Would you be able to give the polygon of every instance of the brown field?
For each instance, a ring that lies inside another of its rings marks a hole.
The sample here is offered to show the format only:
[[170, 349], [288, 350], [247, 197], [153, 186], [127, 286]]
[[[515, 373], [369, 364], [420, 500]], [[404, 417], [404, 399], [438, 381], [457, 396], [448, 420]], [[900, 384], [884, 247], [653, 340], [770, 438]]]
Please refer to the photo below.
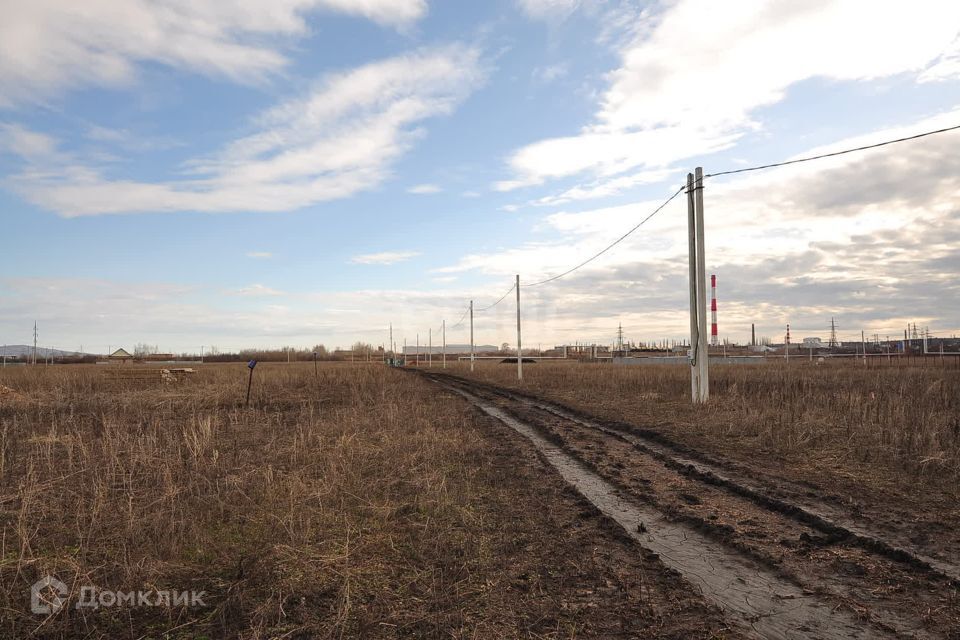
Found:
[[[641, 552], [550, 473], [521, 438], [415, 375], [375, 365], [324, 364], [316, 377], [311, 364], [258, 366], [251, 408], [242, 406], [247, 370], [241, 365], [205, 365], [192, 381], [180, 384], [115, 382], [94, 366], [8, 368], [0, 374], [0, 638], [312, 638], [321, 637], [554, 638], [587, 637], [740, 637], [698, 593], [651, 555]], [[74, 607], [83, 585], [114, 591], [204, 590], [204, 606]], [[71, 589], [67, 606], [50, 617], [30, 613], [30, 585], [44, 575], [55, 575]]]
[[[791, 470], [816, 476], [825, 473], [881, 486], [906, 488], [922, 484], [928, 490], [956, 491], [960, 474], [960, 370], [955, 359], [944, 364], [934, 358], [923, 364], [897, 365], [880, 358], [866, 367], [853, 359], [830, 361], [820, 365], [802, 360], [785, 364], [781, 361], [760, 365], [711, 366], [711, 400], [708, 407], [694, 407], [690, 401], [690, 374], [687, 366], [654, 365], [650, 366], [547, 362], [525, 365], [523, 384], [517, 382], [516, 364], [478, 364], [473, 378], [543, 395], [605, 418], [656, 428], [692, 444], [736, 458], [787, 465]], [[449, 371], [471, 377], [467, 364], [455, 363]]]

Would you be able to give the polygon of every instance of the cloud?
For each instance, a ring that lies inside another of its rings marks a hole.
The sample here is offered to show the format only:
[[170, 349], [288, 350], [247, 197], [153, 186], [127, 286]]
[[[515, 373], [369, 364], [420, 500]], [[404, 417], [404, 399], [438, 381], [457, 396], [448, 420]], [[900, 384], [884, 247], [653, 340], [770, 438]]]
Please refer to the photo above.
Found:
[[263, 259], [269, 259], [274, 255], [270, 252], [262, 251], [252, 251], [245, 254], [248, 258]]
[[260, 297], [267, 296], [272, 297], [285, 295], [284, 292], [271, 288], [261, 284], [253, 284], [230, 292], [233, 295], [253, 297]]
[[576, 10], [581, 4], [581, 0], [518, 0], [519, 7], [531, 18], [543, 20], [562, 20], [566, 18]]
[[569, 74], [569, 65], [565, 63], [559, 63], [557, 64], [535, 68], [532, 73], [532, 77], [536, 81], [544, 84], [548, 84], [565, 77]]
[[305, 17], [309, 12], [328, 11], [366, 18], [381, 24], [403, 28], [426, 14], [426, 0], [252, 0], [228, 4], [214, 0], [182, 2], [175, 0], [99, 0], [95, 2], [66, 3], [55, 0], [40, 0], [5, 4], [0, 29], [0, 104], [39, 100], [66, 89], [87, 86], [124, 86], [136, 80], [138, 64], [156, 63], [243, 83], [257, 82], [283, 68], [289, 61], [278, 49], [284, 38], [305, 35], [308, 30]]
[[442, 191], [441, 187], [435, 184], [418, 184], [407, 189], [407, 192], [413, 194], [435, 194]]
[[107, 177], [96, 167], [85, 164], [81, 159], [58, 156], [57, 163], [50, 160], [58, 152], [52, 139], [9, 125], [0, 146], [25, 158], [29, 168], [7, 179], [8, 184], [29, 201], [68, 217], [116, 213], [193, 211], [204, 212], [285, 211], [344, 197], [378, 186], [390, 173], [390, 166], [421, 136], [423, 120], [449, 114], [484, 79], [477, 50], [454, 45], [442, 48], [422, 50], [369, 64], [321, 79], [305, 96], [280, 103], [256, 118], [257, 132], [234, 141], [213, 156], [191, 160], [186, 166], [191, 177], [178, 181], [154, 183]]
[[960, 21], [960, 4], [943, 0], [921, 0], [920, 4], [875, 3], [864, 0], [825, 0], [813, 3], [747, 1], [730, 4], [701, 0], [681, 0], [668, 6], [659, 16], [644, 18], [644, 25], [620, 51], [621, 66], [610, 72], [593, 121], [575, 135], [542, 140], [520, 148], [507, 158], [512, 177], [494, 185], [498, 190], [509, 190], [585, 173], [607, 177], [636, 168], [657, 169], [679, 160], [728, 148], [759, 124], [753, 120], [756, 109], [782, 101], [789, 86], [813, 78], [841, 81], [863, 81], [906, 73], [921, 75], [932, 64], [930, 73], [939, 77], [956, 59], [951, 57]]
[[420, 252], [412, 251], [389, 251], [369, 254], [358, 255], [351, 258], [350, 262], [355, 264], [376, 265], [389, 265], [408, 260], [422, 254]]
[[678, 170], [670, 169], [644, 171], [609, 179], [600, 179], [586, 185], [580, 185], [566, 190], [558, 195], [542, 197], [531, 203], [540, 206], [556, 205], [581, 200], [586, 200], [616, 195], [628, 189], [641, 185], [658, 183], [673, 175], [677, 174]]
[[[764, 334], [779, 336], [788, 321], [799, 335], [823, 334], [831, 316], [837, 316], [850, 331], [896, 335], [908, 320], [929, 325], [939, 336], [956, 332], [960, 312], [957, 243], [960, 237], [960, 160], [954, 152], [960, 133], [951, 132], [882, 148], [755, 173], [711, 179], [706, 182], [707, 269], [719, 275], [721, 334], [744, 340], [753, 321]], [[685, 335], [687, 246], [685, 198], [680, 197], [614, 249], [568, 277], [525, 291], [527, 311], [559, 335], [582, 339], [603, 326], [610, 337], [621, 319], [635, 339]], [[508, 283], [511, 274], [521, 273], [521, 282], [533, 282], [561, 273], [601, 251], [663, 202], [654, 200], [598, 209], [559, 211], [542, 216], [526, 244], [500, 251], [472, 254], [435, 272], [443, 274], [472, 272]], [[893, 127], [802, 152], [801, 156], [862, 145], [934, 129], [960, 121], [960, 108], [904, 126]]]

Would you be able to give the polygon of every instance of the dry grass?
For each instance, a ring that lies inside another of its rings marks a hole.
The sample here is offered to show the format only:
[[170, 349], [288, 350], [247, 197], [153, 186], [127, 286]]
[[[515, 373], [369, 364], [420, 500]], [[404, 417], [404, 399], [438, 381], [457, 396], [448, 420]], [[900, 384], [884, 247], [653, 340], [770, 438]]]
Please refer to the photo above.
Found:
[[[483, 622], [482, 590], [495, 565], [496, 517], [486, 499], [494, 491], [480, 472], [486, 459], [480, 433], [467, 424], [464, 406], [437, 400], [435, 390], [416, 377], [371, 366], [326, 365], [316, 380], [312, 365], [260, 366], [251, 409], [241, 406], [247, 371], [242, 365], [206, 366], [195, 381], [184, 386], [112, 387], [95, 367], [8, 368], [0, 381], [10, 389], [0, 400], [0, 637], [313, 637], [425, 635], [439, 628], [452, 635], [472, 611]], [[157, 589], [206, 590], [208, 607], [198, 611], [176, 608], [65, 609], [49, 620], [29, 614], [29, 585], [48, 573], [57, 576], [77, 591], [80, 584], [115, 590]]]
[[[372, 638], [561, 638], [634, 635], [685, 638], [737, 637], [694, 590], [623, 540], [550, 473], [523, 439], [417, 376], [378, 365], [322, 364], [316, 378], [312, 364], [259, 365], [250, 409], [242, 407], [247, 371], [243, 365], [205, 365], [193, 381], [177, 385], [113, 383], [95, 366], [17, 368], [0, 372], [0, 638]], [[206, 607], [158, 606], [74, 608], [82, 584], [113, 591], [205, 590]], [[56, 576], [73, 590], [69, 606], [49, 618], [30, 613], [29, 586], [46, 574]]]
[[[804, 360], [786, 365], [780, 361], [759, 365], [720, 365], [711, 367], [711, 399], [709, 407], [697, 410], [691, 407], [689, 367], [668, 365], [616, 366], [609, 364], [541, 363], [525, 366], [523, 387], [607, 417], [661, 428], [748, 457], [760, 453], [817, 464], [854, 475], [876, 473], [906, 485], [918, 482], [953, 484], [960, 478], [960, 370], [954, 360], [943, 365], [937, 359], [904, 367], [877, 360], [867, 367], [852, 361], [829, 361], [819, 366]], [[515, 365], [480, 364], [474, 376], [498, 384], [517, 385]], [[468, 367], [457, 363], [455, 371], [469, 376]]]

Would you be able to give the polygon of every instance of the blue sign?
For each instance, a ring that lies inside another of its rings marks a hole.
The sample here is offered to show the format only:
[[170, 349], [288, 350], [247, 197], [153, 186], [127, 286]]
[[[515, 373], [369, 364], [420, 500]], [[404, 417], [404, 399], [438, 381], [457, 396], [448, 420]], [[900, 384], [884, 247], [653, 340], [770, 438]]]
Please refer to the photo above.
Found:
[[256, 367], [257, 361], [255, 360], [250, 360], [247, 365], [250, 370], [254, 369], [255, 365]]

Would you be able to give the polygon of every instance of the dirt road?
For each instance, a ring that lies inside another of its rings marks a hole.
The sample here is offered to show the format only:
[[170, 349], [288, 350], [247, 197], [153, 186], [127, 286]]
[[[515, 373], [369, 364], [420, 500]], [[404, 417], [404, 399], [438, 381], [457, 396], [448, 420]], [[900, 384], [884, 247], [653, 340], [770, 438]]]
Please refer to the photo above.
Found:
[[708, 600], [720, 607], [734, 624], [763, 638], [960, 638], [960, 569], [952, 550], [933, 548], [907, 536], [896, 523], [833, 500], [807, 485], [787, 481], [680, 446], [656, 432], [629, 425], [609, 423], [538, 397], [431, 371], [423, 374], [527, 438], [561, 477], [644, 548], [658, 555], [665, 566], [678, 572]]

